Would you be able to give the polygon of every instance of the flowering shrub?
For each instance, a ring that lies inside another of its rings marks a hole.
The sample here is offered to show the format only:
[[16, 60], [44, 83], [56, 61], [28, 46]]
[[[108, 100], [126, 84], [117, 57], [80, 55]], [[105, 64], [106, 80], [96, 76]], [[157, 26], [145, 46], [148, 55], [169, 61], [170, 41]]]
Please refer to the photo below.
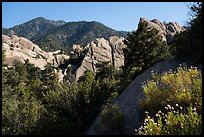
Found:
[[182, 111], [182, 107], [177, 104], [177, 107], [175, 111], [173, 106], [172, 108], [170, 105], [165, 106], [167, 107], [165, 108], [169, 111], [165, 114], [159, 110], [157, 114], [156, 113], [156, 118], [150, 118], [147, 113], [144, 122], [144, 126], [142, 126], [138, 129], [135, 130], [137, 134], [142, 135], [190, 135], [201, 134], [202, 126], [202, 122], [201, 115], [198, 114], [195, 107], [194, 108], [190, 107], [188, 107], [188, 113], [186, 114], [185, 115]]
[[201, 110], [202, 102], [202, 76], [201, 71], [194, 67], [187, 69], [187, 67], [183, 66], [182, 66], [178, 68], [176, 72], [172, 72], [171, 70], [167, 72], [162, 75], [157, 74], [153, 74], [152, 79], [143, 87], [144, 89], [145, 99], [141, 101], [141, 106], [145, 109], [154, 114], [159, 110], [163, 109], [167, 104], [174, 105], [177, 103], [183, 106], [183, 107], [187, 107], [191, 104], [196, 107], [196, 108], [200, 114]]
[[[142, 107], [146, 110], [146, 117], [144, 121], [144, 126], [142, 126], [135, 132], [140, 135], [186, 135], [201, 134], [202, 130], [201, 112], [202, 106], [202, 75], [200, 71], [194, 67], [190, 67], [188, 70], [186, 66], [182, 66], [178, 68], [176, 72], [171, 71], [167, 72], [162, 75], [157, 74], [153, 74], [153, 79], [151, 80], [143, 87], [144, 89], [145, 98], [140, 102]], [[151, 115], [154, 118], [150, 118]]]

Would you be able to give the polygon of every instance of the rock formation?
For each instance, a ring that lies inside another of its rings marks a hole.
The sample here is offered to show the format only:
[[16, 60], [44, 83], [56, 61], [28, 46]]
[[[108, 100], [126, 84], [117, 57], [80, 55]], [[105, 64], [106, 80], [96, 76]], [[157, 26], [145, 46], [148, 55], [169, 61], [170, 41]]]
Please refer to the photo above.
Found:
[[96, 66], [97, 63], [108, 62], [113, 66], [117, 68], [117, 69], [122, 66], [124, 65], [124, 58], [123, 54], [122, 49], [126, 47], [126, 46], [123, 42], [124, 38], [120, 38], [116, 36], [113, 36], [106, 40], [103, 38], [99, 38], [87, 45], [88, 48], [89, 46], [88, 52], [84, 58], [80, 67], [77, 69], [76, 74], [76, 79], [83, 75], [86, 70], [91, 70], [95, 72], [96, 72], [97, 69]]
[[[115, 99], [113, 103], [118, 105], [123, 113], [124, 115], [124, 133], [122, 133], [128, 135], [132, 135], [135, 133], [135, 129], [142, 125], [143, 124], [143, 120], [142, 115], [143, 114], [142, 110], [139, 105], [139, 100], [143, 98], [145, 96], [144, 95], [142, 87], [142, 83], [147, 81], [147, 80], [151, 78], [151, 73], [153, 70], [159, 72], [157, 73], [162, 73], [171, 69], [174, 70], [178, 67], [181, 62], [178, 60], [168, 60], [157, 64], [153, 66], [134, 79], [131, 84], [127, 87], [119, 97]], [[155, 28], [159, 31], [159, 35], [161, 35], [162, 39], [168, 43], [171, 43], [174, 39], [174, 34], [179, 33], [185, 29], [175, 22], [165, 23], [161, 23], [158, 19], [150, 20], [143, 18], [141, 18], [139, 23], [146, 22], [147, 22], [147, 24], [150, 28]], [[108, 129], [101, 124], [101, 119], [100, 114], [93, 122], [86, 134], [95, 135], [106, 135], [111, 133], [110, 129]]]
[[[114, 67], [118, 68], [124, 65], [124, 58], [122, 49], [126, 47], [126, 46], [123, 42], [124, 38], [120, 38], [116, 36], [113, 36], [106, 40], [103, 38], [99, 38], [89, 44], [88, 45], [89, 49], [87, 54], [82, 62], [81, 66], [80, 66], [76, 72], [76, 77], [77, 79], [84, 74], [84, 73], [87, 69], [91, 70], [95, 72], [97, 68], [96, 69], [96, 64], [102, 62], [110, 62]], [[139, 24], [143, 22], [147, 22], [147, 24], [150, 28], [154, 28], [158, 30], [159, 31], [159, 35], [161, 36], [163, 41], [165, 41], [169, 44], [174, 41], [174, 36], [176, 33], [180, 33], [182, 31], [186, 29], [175, 22], [163, 23], [156, 19], [150, 20], [144, 18], [140, 18]], [[77, 45], [76, 45], [72, 48], [76, 49], [81, 46]]]
[[53, 65], [54, 67], [58, 67], [59, 65], [64, 63], [65, 61], [69, 59], [69, 56], [68, 56], [64, 54], [60, 54], [60, 51], [50, 52], [46, 52], [41, 49], [35, 44], [33, 43], [29, 40], [23, 37], [19, 37], [15, 35], [13, 35], [10, 37], [6, 35], [2, 35], [2, 49], [5, 50], [6, 59], [5, 63], [9, 66], [12, 66], [13, 60], [17, 59], [18, 60], [22, 62], [23, 62], [27, 59], [33, 64], [37, 67], [44, 69], [45, 65], [48, 63], [54, 64]]
[[[65, 63], [65, 61], [69, 59], [69, 56], [68, 56], [64, 54], [60, 54], [60, 50], [53, 52], [46, 52], [41, 49], [35, 44], [33, 43], [29, 40], [23, 37], [19, 37], [15, 35], [13, 35], [10, 37], [6, 35], [2, 35], [2, 49], [5, 50], [5, 64], [9, 65], [7, 66], [11, 66], [13, 65], [13, 61], [16, 60], [20, 61], [24, 63], [26, 59], [28, 59], [30, 63], [35, 65], [35, 67], [39, 67], [40, 69], [44, 69], [47, 64], [49, 63], [53, 65], [56, 69], [60, 65]], [[58, 74], [60, 78], [59, 80], [60, 82], [63, 78], [62, 72], [62, 71], [59, 70]]]
[[163, 40], [164, 42], [165, 40], [168, 44], [172, 42], [173, 42], [174, 38], [174, 36], [176, 33], [180, 33], [180, 32], [185, 30], [185, 28], [181, 26], [177, 23], [175, 22], [171, 22], [167, 23], [163, 22], [163, 23], [156, 19], [150, 20], [144, 18], [140, 18], [139, 24], [143, 22], [147, 22], [147, 25], [152, 28], [156, 28], [159, 32], [159, 36], [160, 34]]

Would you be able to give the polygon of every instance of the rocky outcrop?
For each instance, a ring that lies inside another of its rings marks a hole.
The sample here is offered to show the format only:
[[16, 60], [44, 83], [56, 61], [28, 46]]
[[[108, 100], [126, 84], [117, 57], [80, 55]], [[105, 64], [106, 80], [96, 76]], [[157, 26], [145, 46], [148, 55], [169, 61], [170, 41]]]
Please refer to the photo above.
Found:
[[33, 43], [29, 40], [23, 37], [19, 37], [15, 35], [13, 35], [10, 37], [6, 35], [2, 35], [2, 41], [3, 39], [2, 47], [5, 51], [6, 59], [5, 63], [10, 66], [12, 66], [13, 60], [18, 60], [22, 62], [25, 62], [26, 59], [28, 59], [30, 63], [34, 64], [37, 67], [44, 69], [45, 65], [48, 63], [52, 64], [54, 67], [58, 67], [60, 65], [65, 63], [65, 61], [69, 59], [69, 56], [68, 56], [64, 54], [60, 54], [60, 51], [50, 52], [46, 52], [41, 49], [35, 44]]
[[165, 42], [169, 43], [173, 42], [174, 38], [174, 36], [176, 33], [180, 33], [180, 32], [185, 30], [185, 28], [181, 26], [177, 23], [175, 22], [171, 22], [167, 23], [163, 22], [163, 23], [156, 19], [150, 20], [144, 18], [140, 18], [139, 24], [143, 22], [147, 22], [147, 24], [150, 28], [154, 28], [158, 30], [159, 31], [159, 35], [161, 35], [163, 41], [167, 41]]
[[[10, 37], [6, 35], [2, 35], [2, 49], [5, 50], [5, 56], [6, 54], [5, 60], [5, 64], [9, 65], [7, 66], [11, 66], [13, 65], [13, 61], [16, 60], [20, 61], [24, 63], [26, 59], [28, 59], [30, 63], [35, 65], [35, 67], [39, 67], [40, 69], [44, 69], [47, 64], [49, 63], [53, 65], [56, 68], [63, 64], [68, 60], [69, 60], [69, 56], [64, 54], [60, 54], [61, 52], [60, 50], [53, 52], [46, 52], [41, 49], [35, 44], [33, 43], [29, 40], [23, 37], [19, 37], [15, 35], [13, 35]], [[63, 78], [63, 74], [59, 74], [63, 72], [59, 70], [57, 73], [59, 77], [59, 81], [61, 81]]]
[[[170, 70], [175, 71], [180, 65], [184, 63], [188, 66], [192, 66], [197, 67], [197, 68], [202, 70], [202, 65], [197, 66], [193, 65], [196, 61], [187, 61], [189, 60], [183, 61], [173, 59], [171, 60], [167, 60], [157, 64], [153, 66], [134, 79], [131, 84], [127, 87], [119, 97], [115, 99], [113, 103], [118, 105], [123, 113], [124, 115], [124, 129], [123, 134], [129, 135], [133, 135], [135, 133], [135, 129], [139, 127], [143, 124], [144, 117], [142, 116], [144, 113], [140, 107], [139, 102], [144, 96], [143, 88], [142, 87], [144, 82], [147, 82], [152, 76], [152, 71], [156, 72], [161, 74]], [[99, 115], [93, 122], [86, 134], [93, 135], [106, 135], [111, 133], [110, 129], [109, 129], [105, 127], [101, 124], [101, 118]]]
[[107, 40], [103, 38], [99, 38], [89, 44], [88, 45], [88, 52], [84, 58], [80, 67], [77, 69], [76, 74], [76, 79], [83, 75], [86, 70], [91, 70], [95, 72], [96, 72], [97, 69], [96, 64], [98, 63], [109, 62], [110, 64], [118, 69], [120, 67], [124, 65], [124, 58], [123, 54], [122, 49], [126, 47], [126, 46], [123, 42], [124, 38], [120, 38], [116, 36], [112, 36]]

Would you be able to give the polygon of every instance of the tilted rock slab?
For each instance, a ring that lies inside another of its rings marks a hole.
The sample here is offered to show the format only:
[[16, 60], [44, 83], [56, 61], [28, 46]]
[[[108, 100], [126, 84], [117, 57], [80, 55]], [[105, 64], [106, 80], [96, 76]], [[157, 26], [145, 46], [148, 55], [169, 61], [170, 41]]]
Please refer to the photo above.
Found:
[[[142, 109], [139, 104], [139, 101], [144, 98], [144, 94], [142, 86], [144, 82], [145, 83], [152, 78], [152, 71], [156, 72], [160, 74], [167, 72], [171, 69], [174, 71], [181, 65], [179, 64], [183, 64], [183, 61], [176, 60], [174, 59], [170, 59], [172, 60], [167, 60], [159, 63], [153, 66], [134, 79], [130, 85], [125, 89], [121, 95], [115, 99], [113, 103], [118, 105], [123, 113], [124, 115], [124, 129], [123, 134], [126, 135], [131, 135], [135, 134], [135, 129], [136, 129], [143, 125], [144, 122], [142, 116], [143, 114]], [[93, 122], [91, 126], [87, 131], [85, 134], [94, 135], [106, 135], [111, 134], [111, 130], [105, 127], [101, 124], [101, 119], [100, 114]], [[196, 62], [192, 61], [190, 62], [188, 61], [184, 63], [188, 66], [194, 66], [192, 65]], [[200, 69], [202, 69], [202, 66], [200, 66]]]

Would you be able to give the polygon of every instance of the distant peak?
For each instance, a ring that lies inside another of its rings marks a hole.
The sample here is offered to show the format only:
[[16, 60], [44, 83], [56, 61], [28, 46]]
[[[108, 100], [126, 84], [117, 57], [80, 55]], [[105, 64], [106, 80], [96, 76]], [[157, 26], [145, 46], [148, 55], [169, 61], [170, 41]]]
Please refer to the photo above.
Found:
[[33, 20], [48, 20], [42, 17], [38, 17]]

